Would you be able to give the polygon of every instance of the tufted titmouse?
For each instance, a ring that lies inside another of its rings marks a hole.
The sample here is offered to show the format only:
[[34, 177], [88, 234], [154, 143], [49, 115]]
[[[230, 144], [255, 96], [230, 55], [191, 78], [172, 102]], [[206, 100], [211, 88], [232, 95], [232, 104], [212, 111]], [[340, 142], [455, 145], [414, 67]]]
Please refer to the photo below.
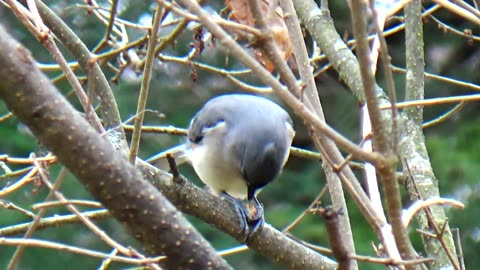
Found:
[[[200, 179], [217, 195], [224, 195], [232, 201], [240, 218], [247, 240], [263, 223], [263, 209], [256, 196], [261, 189], [277, 177], [288, 158], [292, 141], [295, 133], [292, 126], [292, 121], [288, 113], [279, 106], [271, 101], [257, 96], [242, 94], [229, 94], [214, 98], [205, 104], [203, 108], [195, 115], [190, 124], [188, 131], [188, 142], [184, 145], [174, 148], [182, 153], [177, 163], [181, 163], [184, 156], [190, 162]], [[165, 156], [168, 150], [148, 161], [155, 163], [159, 156]]]

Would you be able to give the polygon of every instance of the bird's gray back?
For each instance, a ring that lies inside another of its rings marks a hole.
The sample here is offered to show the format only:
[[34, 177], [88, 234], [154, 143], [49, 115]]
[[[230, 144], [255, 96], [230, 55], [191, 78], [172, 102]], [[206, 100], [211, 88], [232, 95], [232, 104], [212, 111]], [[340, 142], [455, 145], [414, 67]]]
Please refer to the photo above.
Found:
[[214, 140], [209, 142], [211, 152], [209, 157], [218, 171], [226, 171], [233, 170], [245, 179], [248, 190], [248, 199], [252, 199], [255, 192], [273, 180], [280, 173], [292, 139], [287, 125], [292, 125], [292, 120], [286, 111], [276, 104], [266, 99], [254, 96], [238, 94], [239, 95], [228, 95], [217, 97], [206, 103], [194, 118], [189, 128], [189, 140], [195, 144], [201, 144], [208, 129], [214, 127], [220, 123], [225, 123], [227, 131], [221, 135], [217, 135]]

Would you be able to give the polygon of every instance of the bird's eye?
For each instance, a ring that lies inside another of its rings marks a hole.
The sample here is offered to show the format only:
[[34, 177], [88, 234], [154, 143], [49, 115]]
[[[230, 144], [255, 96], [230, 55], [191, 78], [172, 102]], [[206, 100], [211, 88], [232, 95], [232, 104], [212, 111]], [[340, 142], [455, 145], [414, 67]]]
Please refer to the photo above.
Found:
[[205, 136], [214, 130], [218, 129], [224, 126], [225, 126], [225, 122], [223, 118], [219, 118], [221, 119], [215, 119], [215, 121], [200, 121], [197, 119], [191, 123], [189, 130], [189, 139], [191, 143], [197, 144], [201, 143]]

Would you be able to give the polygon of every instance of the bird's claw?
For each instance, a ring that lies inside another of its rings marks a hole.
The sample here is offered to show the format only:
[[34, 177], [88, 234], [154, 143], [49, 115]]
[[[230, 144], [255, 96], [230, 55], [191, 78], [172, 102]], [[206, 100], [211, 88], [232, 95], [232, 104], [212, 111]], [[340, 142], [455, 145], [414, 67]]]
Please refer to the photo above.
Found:
[[254, 203], [256, 204], [249, 203], [251, 202], [246, 202], [244, 203], [244, 207], [247, 212], [247, 220], [250, 222], [255, 222], [263, 218], [264, 215], [262, 206], [258, 201]]
[[264, 216], [263, 207], [255, 197], [253, 204], [250, 202], [245, 202], [241, 200], [236, 199], [225, 193], [225, 197], [229, 199], [232, 203], [234, 205], [235, 211], [240, 220], [243, 236], [243, 242], [247, 243], [251, 240], [252, 236], [260, 232], [263, 227], [264, 223]]
[[244, 243], [248, 243], [252, 236], [260, 232], [263, 227], [264, 223], [264, 218], [263, 207], [257, 201], [255, 205], [253, 205], [249, 202], [243, 203], [243, 209], [245, 218], [244, 221], [244, 233], [245, 237], [244, 239]]

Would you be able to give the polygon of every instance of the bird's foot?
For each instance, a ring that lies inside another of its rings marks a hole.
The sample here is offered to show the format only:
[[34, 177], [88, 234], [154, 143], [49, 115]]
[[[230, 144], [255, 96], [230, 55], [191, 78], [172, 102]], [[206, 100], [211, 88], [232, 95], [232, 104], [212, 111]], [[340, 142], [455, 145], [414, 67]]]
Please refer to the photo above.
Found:
[[253, 203], [249, 201], [245, 202], [242, 202], [244, 207], [243, 208], [246, 212], [246, 218], [248, 233], [246, 233], [245, 243], [248, 243], [252, 236], [259, 232], [260, 232], [263, 227], [264, 223], [264, 215], [263, 206], [256, 199]]
[[247, 211], [247, 220], [250, 222], [255, 222], [263, 218], [264, 213], [263, 212], [263, 208], [261, 205], [254, 202], [246, 201], [248, 202], [243, 202], [245, 210]]
[[243, 201], [232, 197], [224, 192], [224, 197], [231, 201], [234, 206], [237, 215], [241, 224], [242, 231], [244, 236], [243, 241], [244, 243], [248, 243], [252, 236], [260, 232], [263, 227], [264, 223], [264, 215], [263, 208], [256, 198], [252, 201]]

